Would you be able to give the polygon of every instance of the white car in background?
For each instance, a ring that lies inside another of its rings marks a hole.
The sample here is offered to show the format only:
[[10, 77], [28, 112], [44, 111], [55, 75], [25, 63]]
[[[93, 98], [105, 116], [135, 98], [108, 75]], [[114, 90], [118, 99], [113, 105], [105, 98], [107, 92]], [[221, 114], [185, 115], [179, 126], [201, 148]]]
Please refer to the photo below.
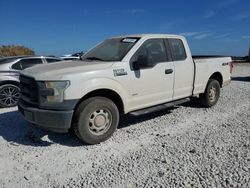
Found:
[[0, 58], [0, 107], [11, 107], [16, 106], [19, 100], [19, 90], [20, 92], [19, 83], [19, 77], [20, 71], [24, 70], [24, 69], [39, 65], [40, 64], [48, 64], [62, 61], [62, 59], [54, 57], [34, 56], [12, 56], [14, 57], [10, 57]]
[[79, 60], [80, 58], [84, 53], [85, 52], [78, 52], [80, 53], [70, 54], [64, 55], [60, 57], [61, 59], [66, 60]]

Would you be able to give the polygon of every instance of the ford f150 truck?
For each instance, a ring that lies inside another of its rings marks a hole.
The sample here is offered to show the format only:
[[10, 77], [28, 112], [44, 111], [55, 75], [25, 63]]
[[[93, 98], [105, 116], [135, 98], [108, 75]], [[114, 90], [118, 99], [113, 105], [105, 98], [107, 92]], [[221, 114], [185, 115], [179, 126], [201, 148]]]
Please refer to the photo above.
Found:
[[143, 114], [162, 109], [189, 101], [190, 97], [199, 97], [202, 104], [206, 107], [210, 107], [216, 104], [220, 94], [220, 88], [229, 83], [231, 78], [231, 57], [192, 57], [187, 42], [184, 37], [175, 35], [155, 34], [143, 34], [139, 35], [133, 35], [116, 37], [108, 39], [98, 45], [82, 56], [80, 60], [74, 63], [70, 62], [63, 62], [45, 65], [41, 65], [27, 69], [20, 74], [21, 98], [19, 104], [19, 111], [22, 113], [26, 120], [36, 125], [52, 131], [65, 132], [72, 128], [77, 136], [83, 141], [89, 144], [95, 144], [107, 140], [115, 131], [119, 123], [120, 116], [129, 113], [135, 115]]

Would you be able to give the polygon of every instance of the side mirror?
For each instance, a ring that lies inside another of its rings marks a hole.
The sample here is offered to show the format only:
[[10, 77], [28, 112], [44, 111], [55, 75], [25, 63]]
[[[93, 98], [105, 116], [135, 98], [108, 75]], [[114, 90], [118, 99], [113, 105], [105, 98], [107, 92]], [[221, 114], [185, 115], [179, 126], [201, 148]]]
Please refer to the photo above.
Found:
[[153, 67], [153, 65], [149, 58], [148, 57], [144, 55], [140, 55], [137, 59], [137, 60], [133, 62], [133, 69], [135, 70], [139, 70], [141, 68], [149, 68]]

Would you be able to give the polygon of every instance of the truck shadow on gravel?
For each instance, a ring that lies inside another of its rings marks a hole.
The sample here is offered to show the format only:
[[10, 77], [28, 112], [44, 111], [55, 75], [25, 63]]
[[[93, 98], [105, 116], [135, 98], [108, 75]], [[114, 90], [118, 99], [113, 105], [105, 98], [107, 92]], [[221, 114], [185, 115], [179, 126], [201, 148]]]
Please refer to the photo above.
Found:
[[204, 108], [204, 107], [201, 103], [199, 98], [194, 98], [196, 97], [192, 98], [191, 97], [191, 101], [180, 105], [180, 106], [194, 108]]
[[[11, 145], [15, 146], [24, 145], [36, 147], [47, 147], [54, 144], [58, 144], [66, 146], [74, 147], [83, 146], [88, 146], [82, 142], [72, 133], [64, 133], [66, 134], [59, 133], [55, 133], [48, 131], [42, 129], [31, 124], [24, 120], [24, 119], [18, 111], [14, 111], [12, 112], [8, 112], [0, 114], [0, 136], [5, 140]], [[134, 125], [157, 117], [166, 115], [170, 113], [178, 107], [171, 108], [152, 113], [138, 116], [125, 115], [121, 120], [118, 129], [120, 129]]]
[[232, 77], [232, 80], [237, 81], [250, 82], [250, 76], [245, 76], [247, 77]]
[[122, 117], [121, 116], [120, 123], [118, 129], [121, 129], [127, 127], [132, 126], [136, 124], [156, 118], [162, 116], [172, 113], [173, 110], [179, 108], [177, 107], [173, 107], [169, 108], [155, 112], [142, 115], [137, 116], [131, 115], [129, 115], [129, 114]]
[[38, 147], [45, 147], [49, 146], [53, 144], [59, 144], [69, 146], [81, 146], [85, 145], [72, 134], [68, 133], [62, 134], [50, 132], [39, 128], [34, 126], [31, 124], [25, 121], [21, 115], [18, 111], [13, 111], [15, 112], [8, 112], [0, 114], [0, 137], [3, 137], [9, 144], [14, 146], [23, 145]]
[[[82, 142], [72, 133], [64, 133], [66, 134], [59, 133], [55, 133], [42, 129], [31, 124], [24, 120], [24, 119], [18, 111], [14, 111], [12, 112], [8, 112], [0, 114], [0, 137], [7, 141], [10, 145], [15, 146], [24, 145], [36, 147], [47, 147], [54, 144], [58, 144], [66, 146], [74, 147], [83, 146], [88, 146]], [[145, 115], [135, 116], [127, 115], [122, 118], [118, 128], [119, 129], [133, 125], [157, 117], [171, 113], [171, 109], [172, 110], [176, 108], [172, 108]]]
[[[5, 140], [11, 145], [16, 146], [20, 145], [24, 145], [36, 147], [47, 147], [54, 144], [58, 144], [71, 147], [88, 146], [82, 142], [72, 133], [64, 133], [66, 134], [59, 133], [55, 133], [48, 131], [42, 129], [31, 124], [24, 120], [24, 119], [18, 111], [11, 111], [13, 112], [8, 112], [0, 114], [0, 136]], [[128, 115], [121, 117], [120, 123], [118, 129], [121, 129], [127, 127], [152, 119], [169, 114], [179, 106], [174, 107], [148, 114], [136, 116]], [[194, 103], [186, 103], [185, 106], [197, 107], [198, 104]]]
[[197, 108], [204, 108], [204, 107], [200, 102], [198, 98], [191, 98], [191, 101], [186, 103], [184, 103], [180, 105], [164, 109], [164, 110], [157, 111], [155, 112], [142, 115], [138, 116], [129, 115], [125, 115], [125, 116], [121, 118], [121, 121], [119, 125], [118, 129], [120, 128], [124, 128], [130, 126], [131, 126], [134, 124], [140, 123], [158, 117], [166, 115], [172, 113], [172, 111], [180, 107], [180, 106], [184, 107]]

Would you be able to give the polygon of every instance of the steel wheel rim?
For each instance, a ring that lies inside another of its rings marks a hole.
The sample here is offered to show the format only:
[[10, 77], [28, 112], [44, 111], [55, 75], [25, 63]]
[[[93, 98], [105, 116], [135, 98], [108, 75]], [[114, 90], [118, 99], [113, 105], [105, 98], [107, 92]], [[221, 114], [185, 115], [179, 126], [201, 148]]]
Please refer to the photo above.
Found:
[[3, 87], [0, 91], [0, 104], [3, 106], [9, 107], [14, 106], [18, 103], [20, 95], [20, 91], [18, 87], [10, 86], [5, 86], [7, 87]]
[[213, 102], [217, 99], [216, 98], [217, 92], [215, 87], [211, 87], [209, 91], [209, 95], [208, 96], [210, 101]]
[[97, 109], [99, 110], [95, 110], [89, 117], [88, 124], [89, 131], [93, 134], [98, 136], [102, 135], [108, 131], [112, 123], [112, 117], [111, 112], [107, 109]]

